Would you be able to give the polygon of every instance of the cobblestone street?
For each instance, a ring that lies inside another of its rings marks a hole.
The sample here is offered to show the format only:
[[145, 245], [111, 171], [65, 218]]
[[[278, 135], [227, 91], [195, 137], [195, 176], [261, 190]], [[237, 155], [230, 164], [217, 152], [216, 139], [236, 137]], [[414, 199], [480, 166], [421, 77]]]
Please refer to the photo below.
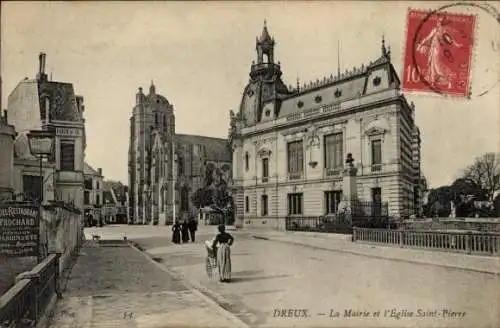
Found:
[[239, 322], [223, 311], [214, 303], [196, 291], [189, 289], [179, 280], [171, 276], [139, 252], [124, 243], [95, 242], [88, 241], [71, 272], [66, 284], [63, 283], [63, 299], [58, 302], [52, 321], [51, 328], [85, 327], [180, 327], [188, 325], [194, 327], [237, 327]]

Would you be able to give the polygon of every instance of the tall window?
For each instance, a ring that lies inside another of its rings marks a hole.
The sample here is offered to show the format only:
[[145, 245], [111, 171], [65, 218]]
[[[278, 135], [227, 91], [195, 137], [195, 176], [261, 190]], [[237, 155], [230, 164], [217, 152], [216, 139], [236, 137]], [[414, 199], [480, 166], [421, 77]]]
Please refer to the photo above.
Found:
[[325, 164], [325, 168], [330, 170], [341, 169], [343, 166], [343, 133], [336, 133], [329, 135], [325, 136], [324, 141], [325, 149], [324, 147]]
[[189, 192], [187, 187], [185, 186], [184, 186], [181, 191], [181, 211], [188, 211], [189, 209]]
[[291, 173], [299, 173], [303, 172], [303, 142], [301, 141], [296, 141], [288, 143], [288, 150], [287, 148], [288, 156], [288, 172]]
[[268, 181], [269, 173], [269, 159], [267, 158], [263, 158], [262, 161], [262, 180], [263, 182], [267, 182]]
[[302, 210], [303, 206], [302, 201], [303, 203], [303, 194], [301, 193], [291, 193], [293, 194], [288, 194], [288, 214], [291, 215], [297, 215], [302, 214]]
[[99, 206], [100, 204], [101, 206], [101, 201], [100, 196], [98, 193], [96, 196], [96, 201], [95, 205]]
[[326, 191], [325, 194], [325, 213], [328, 214], [334, 214], [337, 212], [339, 203], [340, 203], [342, 196], [342, 191]]
[[249, 155], [247, 151], [245, 154], [245, 170], [248, 171], [249, 169]]
[[63, 171], [74, 171], [75, 167], [75, 145], [73, 141], [61, 141], [60, 146], [60, 170]]
[[90, 203], [90, 195], [89, 191], [84, 191], [84, 205], [89, 205]]
[[26, 195], [29, 198], [35, 200], [43, 200], [43, 195], [41, 191], [42, 183], [42, 177], [38, 176], [27, 175], [23, 175], [23, 191]]
[[93, 189], [92, 184], [92, 179], [86, 179], [84, 183], [84, 188], [89, 190]]
[[262, 195], [261, 198], [261, 215], [263, 216], [267, 216], [268, 214], [268, 196], [266, 195]]
[[249, 211], [250, 204], [249, 203], [249, 196], [246, 196], [245, 199], [245, 212], [248, 213]]
[[382, 160], [382, 146], [381, 148], [382, 143], [381, 140], [373, 140], [371, 143], [371, 153], [372, 167], [372, 171], [379, 171], [381, 170]]

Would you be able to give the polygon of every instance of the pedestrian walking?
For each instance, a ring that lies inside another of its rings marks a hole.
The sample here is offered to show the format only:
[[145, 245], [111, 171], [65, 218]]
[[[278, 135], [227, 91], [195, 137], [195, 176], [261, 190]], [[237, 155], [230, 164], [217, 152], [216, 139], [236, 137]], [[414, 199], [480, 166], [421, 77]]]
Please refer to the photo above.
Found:
[[179, 244], [181, 240], [181, 227], [179, 223], [177, 222], [175, 222], [172, 227], [172, 233], [173, 231], [172, 238], [172, 242], [176, 244]]
[[218, 273], [219, 271], [219, 278], [221, 282], [230, 282], [231, 276], [231, 256], [230, 247], [233, 243], [234, 239], [229, 233], [225, 232], [225, 226], [222, 224], [217, 227], [219, 232], [212, 243], [212, 248], [216, 250]]
[[215, 270], [217, 266], [216, 255], [216, 251], [213, 247], [213, 242], [215, 238], [213, 238], [213, 239], [205, 241], [205, 246], [207, 253], [207, 255], [205, 263], [205, 268], [209, 279], [213, 279], [215, 275]]
[[198, 223], [195, 219], [194, 217], [191, 217], [189, 222], [188, 225], [190, 236], [192, 242], [195, 242], [195, 234], [197, 230], [197, 227]]
[[189, 241], [189, 228], [187, 220], [184, 220], [182, 224], [181, 223], [181, 228], [182, 242], [184, 243], [188, 243]]

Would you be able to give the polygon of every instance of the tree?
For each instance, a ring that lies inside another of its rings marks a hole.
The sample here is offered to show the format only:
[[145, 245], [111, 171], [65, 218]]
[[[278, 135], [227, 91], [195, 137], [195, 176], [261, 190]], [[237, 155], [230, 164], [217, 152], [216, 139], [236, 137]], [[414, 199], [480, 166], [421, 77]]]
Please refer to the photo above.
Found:
[[211, 199], [211, 195], [210, 191], [205, 188], [200, 188], [194, 192], [191, 198], [193, 205], [197, 208], [203, 208], [203, 207], [211, 205], [212, 201]]
[[496, 154], [491, 152], [476, 158], [473, 164], [465, 169], [463, 175], [463, 179], [470, 183], [474, 187], [482, 190], [488, 201], [493, 201], [494, 195], [496, 191], [500, 190], [500, 154]]

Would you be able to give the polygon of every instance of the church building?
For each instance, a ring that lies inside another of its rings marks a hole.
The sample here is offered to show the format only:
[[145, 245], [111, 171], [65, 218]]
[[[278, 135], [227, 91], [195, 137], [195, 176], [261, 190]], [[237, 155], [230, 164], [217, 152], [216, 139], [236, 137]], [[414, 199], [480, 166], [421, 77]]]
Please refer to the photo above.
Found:
[[231, 112], [230, 142], [233, 150], [233, 195], [236, 204], [237, 224], [260, 227], [272, 225], [287, 217], [320, 216], [335, 215], [343, 198], [343, 181], [342, 176], [348, 154], [352, 154], [357, 171], [356, 184], [357, 197], [363, 202], [385, 207], [390, 217], [403, 217], [415, 214], [420, 203], [420, 132], [415, 123], [415, 105], [408, 102], [400, 90], [400, 81], [391, 60], [391, 53], [382, 40], [380, 57], [351, 70], [331, 75], [303, 85], [287, 86], [282, 80], [281, 64], [275, 61], [275, 43], [265, 24], [262, 33], [256, 42], [257, 61], [252, 62], [249, 81], [244, 90], [238, 113]]
[[219, 176], [229, 185], [232, 171], [231, 162], [231, 151], [227, 139], [215, 138], [195, 135], [177, 134], [175, 128], [174, 106], [163, 96], [157, 93], [155, 86], [152, 81], [148, 94], [143, 93], [143, 89], [139, 88], [136, 98], [136, 103], [130, 121], [129, 159], [128, 163], [129, 175], [129, 222], [139, 224], [158, 224], [162, 225], [171, 223], [176, 219], [183, 219], [197, 215], [198, 210], [192, 201], [193, 194], [201, 188], [207, 187], [206, 182], [207, 171], [210, 175], [219, 172]]

